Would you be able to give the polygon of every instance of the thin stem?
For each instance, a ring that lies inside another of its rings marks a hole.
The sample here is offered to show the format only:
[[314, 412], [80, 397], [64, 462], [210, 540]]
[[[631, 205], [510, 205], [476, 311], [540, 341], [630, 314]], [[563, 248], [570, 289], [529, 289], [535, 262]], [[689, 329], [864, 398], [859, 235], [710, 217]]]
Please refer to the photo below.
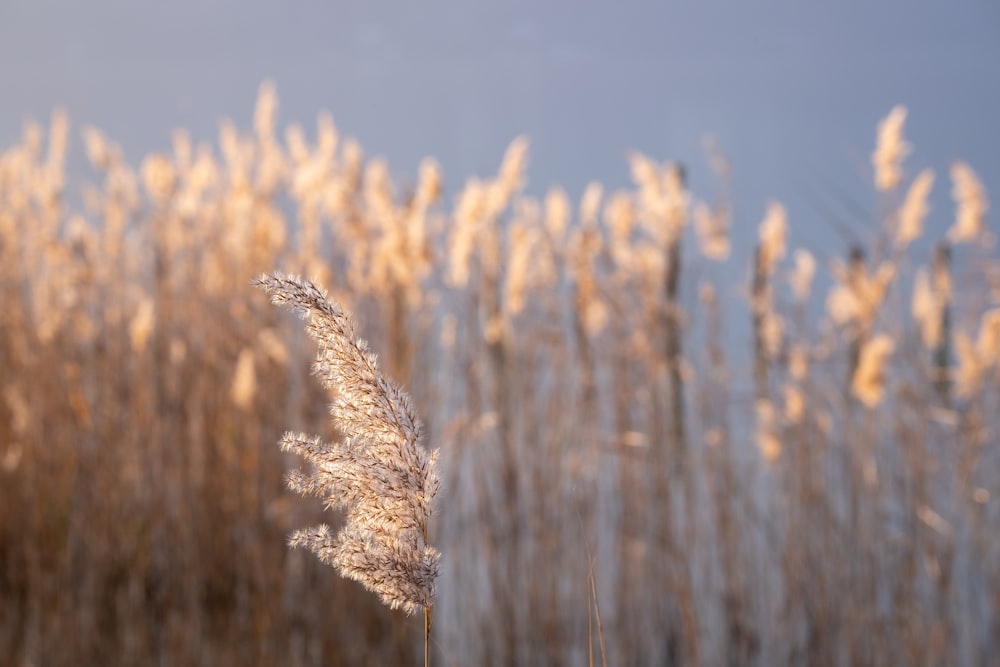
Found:
[[425, 623], [424, 634], [425, 643], [424, 648], [424, 666], [429, 667], [430, 663], [430, 639], [431, 617], [431, 611], [430, 607], [424, 607], [424, 619]]
[[603, 667], [607, 667], [607, 658], [603, 625], [600, 612], [599, 603], [596, 586], [596, 578], [593, 569], [593, 563], [592, 561], [590, 576], [590, 590], [593, 600], [593, 608], [596, 618], [599, 644]]

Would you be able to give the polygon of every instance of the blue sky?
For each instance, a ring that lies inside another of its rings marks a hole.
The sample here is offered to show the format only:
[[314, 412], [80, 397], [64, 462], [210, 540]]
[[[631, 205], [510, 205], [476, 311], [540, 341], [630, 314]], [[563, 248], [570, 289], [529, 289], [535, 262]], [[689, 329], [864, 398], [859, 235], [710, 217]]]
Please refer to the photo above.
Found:
[[[168, 147], [171, 128], [187, 127], [197, 139], [212, 139], [224, 115], [249, 128], [256, 89], [263, 79], [275, 80], [281, 100], [280, 122], [312, 123], [318, 110], [330, 110], [342, 132], [357, 137], [368, 153], [384, 155], [398, 175], [412, 174], [425, 154], [439, 158], [452, 192], [469, 176], [493, 171], [509, 141], [521, 133], [532, 139], [530, 189], [539, 192], [557, 182], [577, 196], [591, 178], [616, 188], [629, 182], [625, 153], [633, 147], [659, 159], [679, 159], [688, 164], [695, 194], [710, 196], [713, 185], [701, 145], [707, 134], [716, 137], [733, 164], [737, 253], [741, 237], [748, 243], [770, 197], [787, 203], [795, 243], [826, 247], [837, 240], [801, 195], [799, 181], [831, 197], [841, 192], [868, 210], [876, 209], [868, 162], [878, 121], [896, 103], [908, 106], [907, 136], [915, 148], [907, 173], [929, 165], [938, 172], [933, 211], [939, 230], [949, 223], [947, 164], [959, 156], [974, 166], [987, 188], [1000, 200], [1000, 3], [985, 0], [962, 2], [822, 2], [524, 2], [262, 2], [251, 0], [106, 1], [0, 0], [0, 147], [14, 142], [26, 117], [46, 118], [54, 106], [65, 106], [75, 126], [94, 124], [122, 143], [129, 158]], [[871, 232], [873, 220], [843, 206], [838, 211], [862, 234]]]

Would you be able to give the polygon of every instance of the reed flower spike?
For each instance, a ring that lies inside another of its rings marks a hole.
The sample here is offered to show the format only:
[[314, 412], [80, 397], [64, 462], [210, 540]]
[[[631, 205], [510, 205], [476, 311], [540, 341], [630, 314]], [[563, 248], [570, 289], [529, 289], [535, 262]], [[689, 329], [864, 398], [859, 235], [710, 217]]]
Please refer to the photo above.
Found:
[[422, 608], [429, 614], [439, 569], [440, 552], [427, 544], [427, 527], [434, 497], [440, 485], [436, 464], [437, 451], [428, 452], [422, 444], [422, 427], [404, 390], [381, 374], [374, 354], [356, 333], [354, 323], [346, 312], [327, 299], [326, 293], [311, 282], [277, 273], [258, 277], [253, 283], [270, 295], [273, 303], [290, 305], [307, 323], [307, 332], [320, 346], [314, 371], [325, 387], [335, 394], [330, 410], [343, 439], [336, 443], [325, 443], [319, 438], [289, 431], [281, 440], [281, 450], [294, 452], [313, 463], [313, 472], [296, 471], [287, 479], [290, 488], [302, 494], [325, 497], [327, 507], [346, 509], [346, 525], [335, 535], [327, 525], [295, 531], [289, 545], [308, 547], [323, 561], [378, 595], [386, 605], [410, 614]]

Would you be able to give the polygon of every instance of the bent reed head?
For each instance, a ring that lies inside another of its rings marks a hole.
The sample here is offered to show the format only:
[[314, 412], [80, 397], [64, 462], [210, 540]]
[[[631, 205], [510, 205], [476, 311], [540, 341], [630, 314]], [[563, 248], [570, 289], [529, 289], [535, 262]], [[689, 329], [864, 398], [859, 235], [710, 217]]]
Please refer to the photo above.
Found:
[[308, 547], [323, 561], [380, 596], [389, 607], [409, 613], [432, 606], [439, 568], [440, 552], [427, 544], [427, 526], [440, 483], [436, 464], [437, 450], [429, 453], [422, 444], [422, 426], [414, 411], [408, 394], [381, 374], [377, 360], [365, 341], [357, 336], [353, 319], [312, 283], [295, 276], [277, 273], [260, 277], [252, 282], [271, 296], [272, 303], [289, 305], [307, 322], [307, 332], [320, 346], [313, 371], [335, 396], [330, 411], [343, 440], [331, 444], [301, 433], [286, 433], [280, 444], [282, 450], [294, 452], [314, 464], [312, 472], [294, 471], [288, 478], [289, 487], [301, 494], [325, 497], [326, 507], [346, 509], [346, 523], [336, 535], [327, 524], [294, 532], [289, 545]]

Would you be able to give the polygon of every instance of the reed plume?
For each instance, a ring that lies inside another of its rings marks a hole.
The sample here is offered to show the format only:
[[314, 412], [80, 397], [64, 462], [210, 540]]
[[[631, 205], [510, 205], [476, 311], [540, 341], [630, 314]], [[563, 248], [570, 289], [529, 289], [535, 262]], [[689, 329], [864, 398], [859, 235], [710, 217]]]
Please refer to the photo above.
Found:
[[288, 487], [303, 495], [324, 496], [327, 508], [346, 508], [346, 525], [335, 535], [327, 524], [294, 532], [289, 545], [308, 547], [325, 563], [335, 567], [343, 576], [358, 581], [381, 598], [386, 605], [410, 614], [423, 607], [428, 613], [434, 598], [434, 587], [439, 571], [440, 552], [427, 544], [427, 526], [432, 510], [432, 501], [440, 486], [436, 464], [437, 451], [429, 452], [422, 445], [422, 425], [415, 414], [409, 397], [398, 385], [383, 377], [366, 341], [357, 336], [352, 318], [342, 309], [328, 300], [324, 291], [299, 277], [277, 273], [258, 277], [253, 283], [270, 295], [274, 304], [288, 304], [306, 321], [308, 334], [320, 345], [314, 371], [326, 388], [336, 394], [330, 410], [343, 438], [339, 443], [323, 443], [320, 438], [291, 432], [285, 434], [280, 443], [282, 450], [297, 453], [316, 467], [310, 475], [299, 470], [289, 475]]
[[983, 187], [972, 168], [964, 162], [956, 161], [952, 166], [950, 172], [953, 184], [952, 195], [957, 207], [955, 224], [948, 230], [948, 239], [954, 243], [971, 242], [981, 239], [985, 224], [985, 215], [989, 207], [989, 203]]
[[897, 187], [902, 177], [902, 170], [901, 163], [910, 150], [910, 146], [905, 142], [903, 135], [903, 129], [908, 110], [902, 106], [896, 106], [891, 111], [888, 116], [879, 123], [876, 148], [871, 157], [875, 175], [875, 183], [877, 190], [884, 191], [892, 190]]
[[898, 214], [899, 219], [895, 239], [895, 245], [897, 249], [905, 248], [923, 234], [923, 223], [929, 211], [928, 199], [934, 182], [934, 172], [930, 169], [924, 169], [914, 180], [907, 192]]

